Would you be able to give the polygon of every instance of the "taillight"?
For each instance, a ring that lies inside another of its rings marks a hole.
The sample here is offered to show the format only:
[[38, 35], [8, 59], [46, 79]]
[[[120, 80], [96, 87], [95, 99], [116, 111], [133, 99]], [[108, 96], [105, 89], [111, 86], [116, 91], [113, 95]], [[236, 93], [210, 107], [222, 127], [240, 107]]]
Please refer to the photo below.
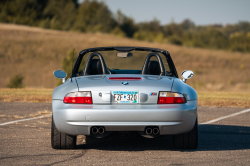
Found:
[[165, 92], [161, 92], [159, 93], [158, 104], [175, 104], [186, 103], [186, 99], [183, 95], [178, 93]]
[[85, 104], [93, 104], [92, 101], [91, 92], [70, 92], [72, 93], [68, 93], [64, 98], [63, 102], [66, 103]]

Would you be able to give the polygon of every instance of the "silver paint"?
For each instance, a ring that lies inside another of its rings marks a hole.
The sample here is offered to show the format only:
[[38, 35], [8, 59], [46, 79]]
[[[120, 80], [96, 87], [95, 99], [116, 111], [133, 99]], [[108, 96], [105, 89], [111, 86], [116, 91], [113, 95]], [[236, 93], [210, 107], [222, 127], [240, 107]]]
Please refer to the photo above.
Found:
[[[92, 76], [84, 76], [73, 78], [73, 82], [68, 80], [53, 91], [52, 100], [52, 106], [54, 122], [59, 131], [73, 135], [89, 135], [91, 126], [104, 126], [107, 131], [144, 131], [146, 126], [158, 126], [160, 130], [160, 135], [177, 134], [189, 132], [193, 127], [197, 117], [197, 92], [191, 87], [184, 83], [180, 79], [166, 76], [160, 76], [142, 75], [138, 74], [133, 76], [142, 78], [141, 80], [129, 81], [129, 86], [122, 86], [121, 81], [113, 80], [107, 80], [110, 75]], [[153, 92], [158, 94], [160, 91], [164, 91], [181, 93], [187, 98], [187, 103], [183, 104], [157, 104], [158, 99], [158, 95], [149, 95]], [[78, 91], [91, 91], [93, 104], [67, 104], [63, 103], [63, 98], [68, 93]], [[112, 91], [138, 91], [140, 95], [139, 94], [138, 104], [112, 104], [113, 98]], [[132, 75], [120, 74], [122, 75], [116, 74], [116, 77], [128, 77]], [[101, 92], [102, 96], [99, 95]]]

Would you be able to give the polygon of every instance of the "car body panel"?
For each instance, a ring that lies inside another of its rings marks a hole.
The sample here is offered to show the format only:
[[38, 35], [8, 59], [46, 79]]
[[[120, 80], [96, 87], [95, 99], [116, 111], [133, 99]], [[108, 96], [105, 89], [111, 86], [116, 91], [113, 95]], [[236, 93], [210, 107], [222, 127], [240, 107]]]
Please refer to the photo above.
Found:
[[195, 123], [197, 116], [197, 100], [188, 101], [184, 104], [170, 104], [156, 105], [158, 104], [150, 105], [98, 105], [70, 104], [66, 104], [59, 100], [53, 100], [52, 102], [53, 116], [55, 124], [58, 130], [65, 133], [72, 135], [77, 135], [81, 134], [86, 135], [90, 135], [90, 128], [93, 126], [104, 126], [107, 131], [143, 131], [146, 126], [150, 126], [152, 125], [160, 127], [160, 135], [172, 134], [176, 134], [188, 132], [192, 129]]
[[172, 88], [172, 92], [176, 92], [184, 94], [184, 96], [185, 96], [187, 100], [197, 100], [197, 94], [195, 90], [196, 89], [194, 89], [190, 86], [182, 81], [182, 80], [178, 78], [174, 78], [174, 82]]
[[52, 100], [63, 100], [66, 94], [70, 92], [74, 92], [78, 91], [78, 88], [77, 83], [75, 78], [73, 78], [71, 83], [71, 79], [69, 79], [63, 84], [54, 89], [52, 96]]
[[[173, 85], [173, 79], [172, 77], [164, 76], [145, 76], [141, 75], [137, 74], [139, 75], [133, 75], [133, 77], [139, 77], [142, 79], [140, 80], [131, 81], [121, 80], [109, 80], [109, 77], [114, 77], [114, 75], [96, 76], [85, 76], [79, 77], [77, 78], [77, 82], [79, 87], [79, 91], [91, 91], [92, 95], [93, 104], [109, 104], [111, 103], [113, 98], [112, 91], [138, 91], [140, 95], [139, 96], [140, 98], [139, 103], [150, 104], [156, 104], [158, 99], [158, 92], [160, 88], [162, 92], [163, 91], [171, 91], [172, 83]], [[115, 77], [128, 77], [132, 75], [120, 74], [115, 74]], [[123, 85], [122, 82], [128, 82], [128, 85]], [[154, 95], [149, 96], [151, 95], [149, 94], [154, 93]], [[99, 95], [101, 92], [102, 96]], [[106, 99], [110, 98], [110, 100]], [[110, 97], [107, 96], [110, 95]]]

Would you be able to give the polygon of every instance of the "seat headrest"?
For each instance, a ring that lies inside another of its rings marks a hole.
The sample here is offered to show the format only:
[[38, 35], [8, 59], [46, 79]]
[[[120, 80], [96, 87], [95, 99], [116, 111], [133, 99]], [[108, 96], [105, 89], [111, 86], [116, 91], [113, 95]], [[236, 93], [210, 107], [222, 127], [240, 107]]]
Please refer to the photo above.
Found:
[[94, 75], [103, 74], [102, 67], [101, 63], [99, 59], [92, 59], [90, 65], [89, 71], [90, 75]]
[[149, 61], [147, 69], [147, 74], [154, 75], [160, 75], [161, 73], [160, 66], [158, 61]]

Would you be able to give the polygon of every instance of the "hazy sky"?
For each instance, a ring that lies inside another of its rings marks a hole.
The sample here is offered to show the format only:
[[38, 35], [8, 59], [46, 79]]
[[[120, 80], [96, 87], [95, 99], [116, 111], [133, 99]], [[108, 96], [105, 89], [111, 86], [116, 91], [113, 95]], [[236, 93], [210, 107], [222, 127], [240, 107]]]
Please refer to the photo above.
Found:
[[149, 21], [155, 18], [160, 19], [161, 24], [165, 24], [169, 23], [173, 20], [178, 23], [182, 22], [186, 18], [191, 19], [194, 23], [198, 25], [215, 24], [228, 24], [237, 23], [240, 21], [250, 21], [250, 0], [104, 0], [108, 7], [114, 14], [119, 8], [125, 15], [133, 17], [136, 22]]

